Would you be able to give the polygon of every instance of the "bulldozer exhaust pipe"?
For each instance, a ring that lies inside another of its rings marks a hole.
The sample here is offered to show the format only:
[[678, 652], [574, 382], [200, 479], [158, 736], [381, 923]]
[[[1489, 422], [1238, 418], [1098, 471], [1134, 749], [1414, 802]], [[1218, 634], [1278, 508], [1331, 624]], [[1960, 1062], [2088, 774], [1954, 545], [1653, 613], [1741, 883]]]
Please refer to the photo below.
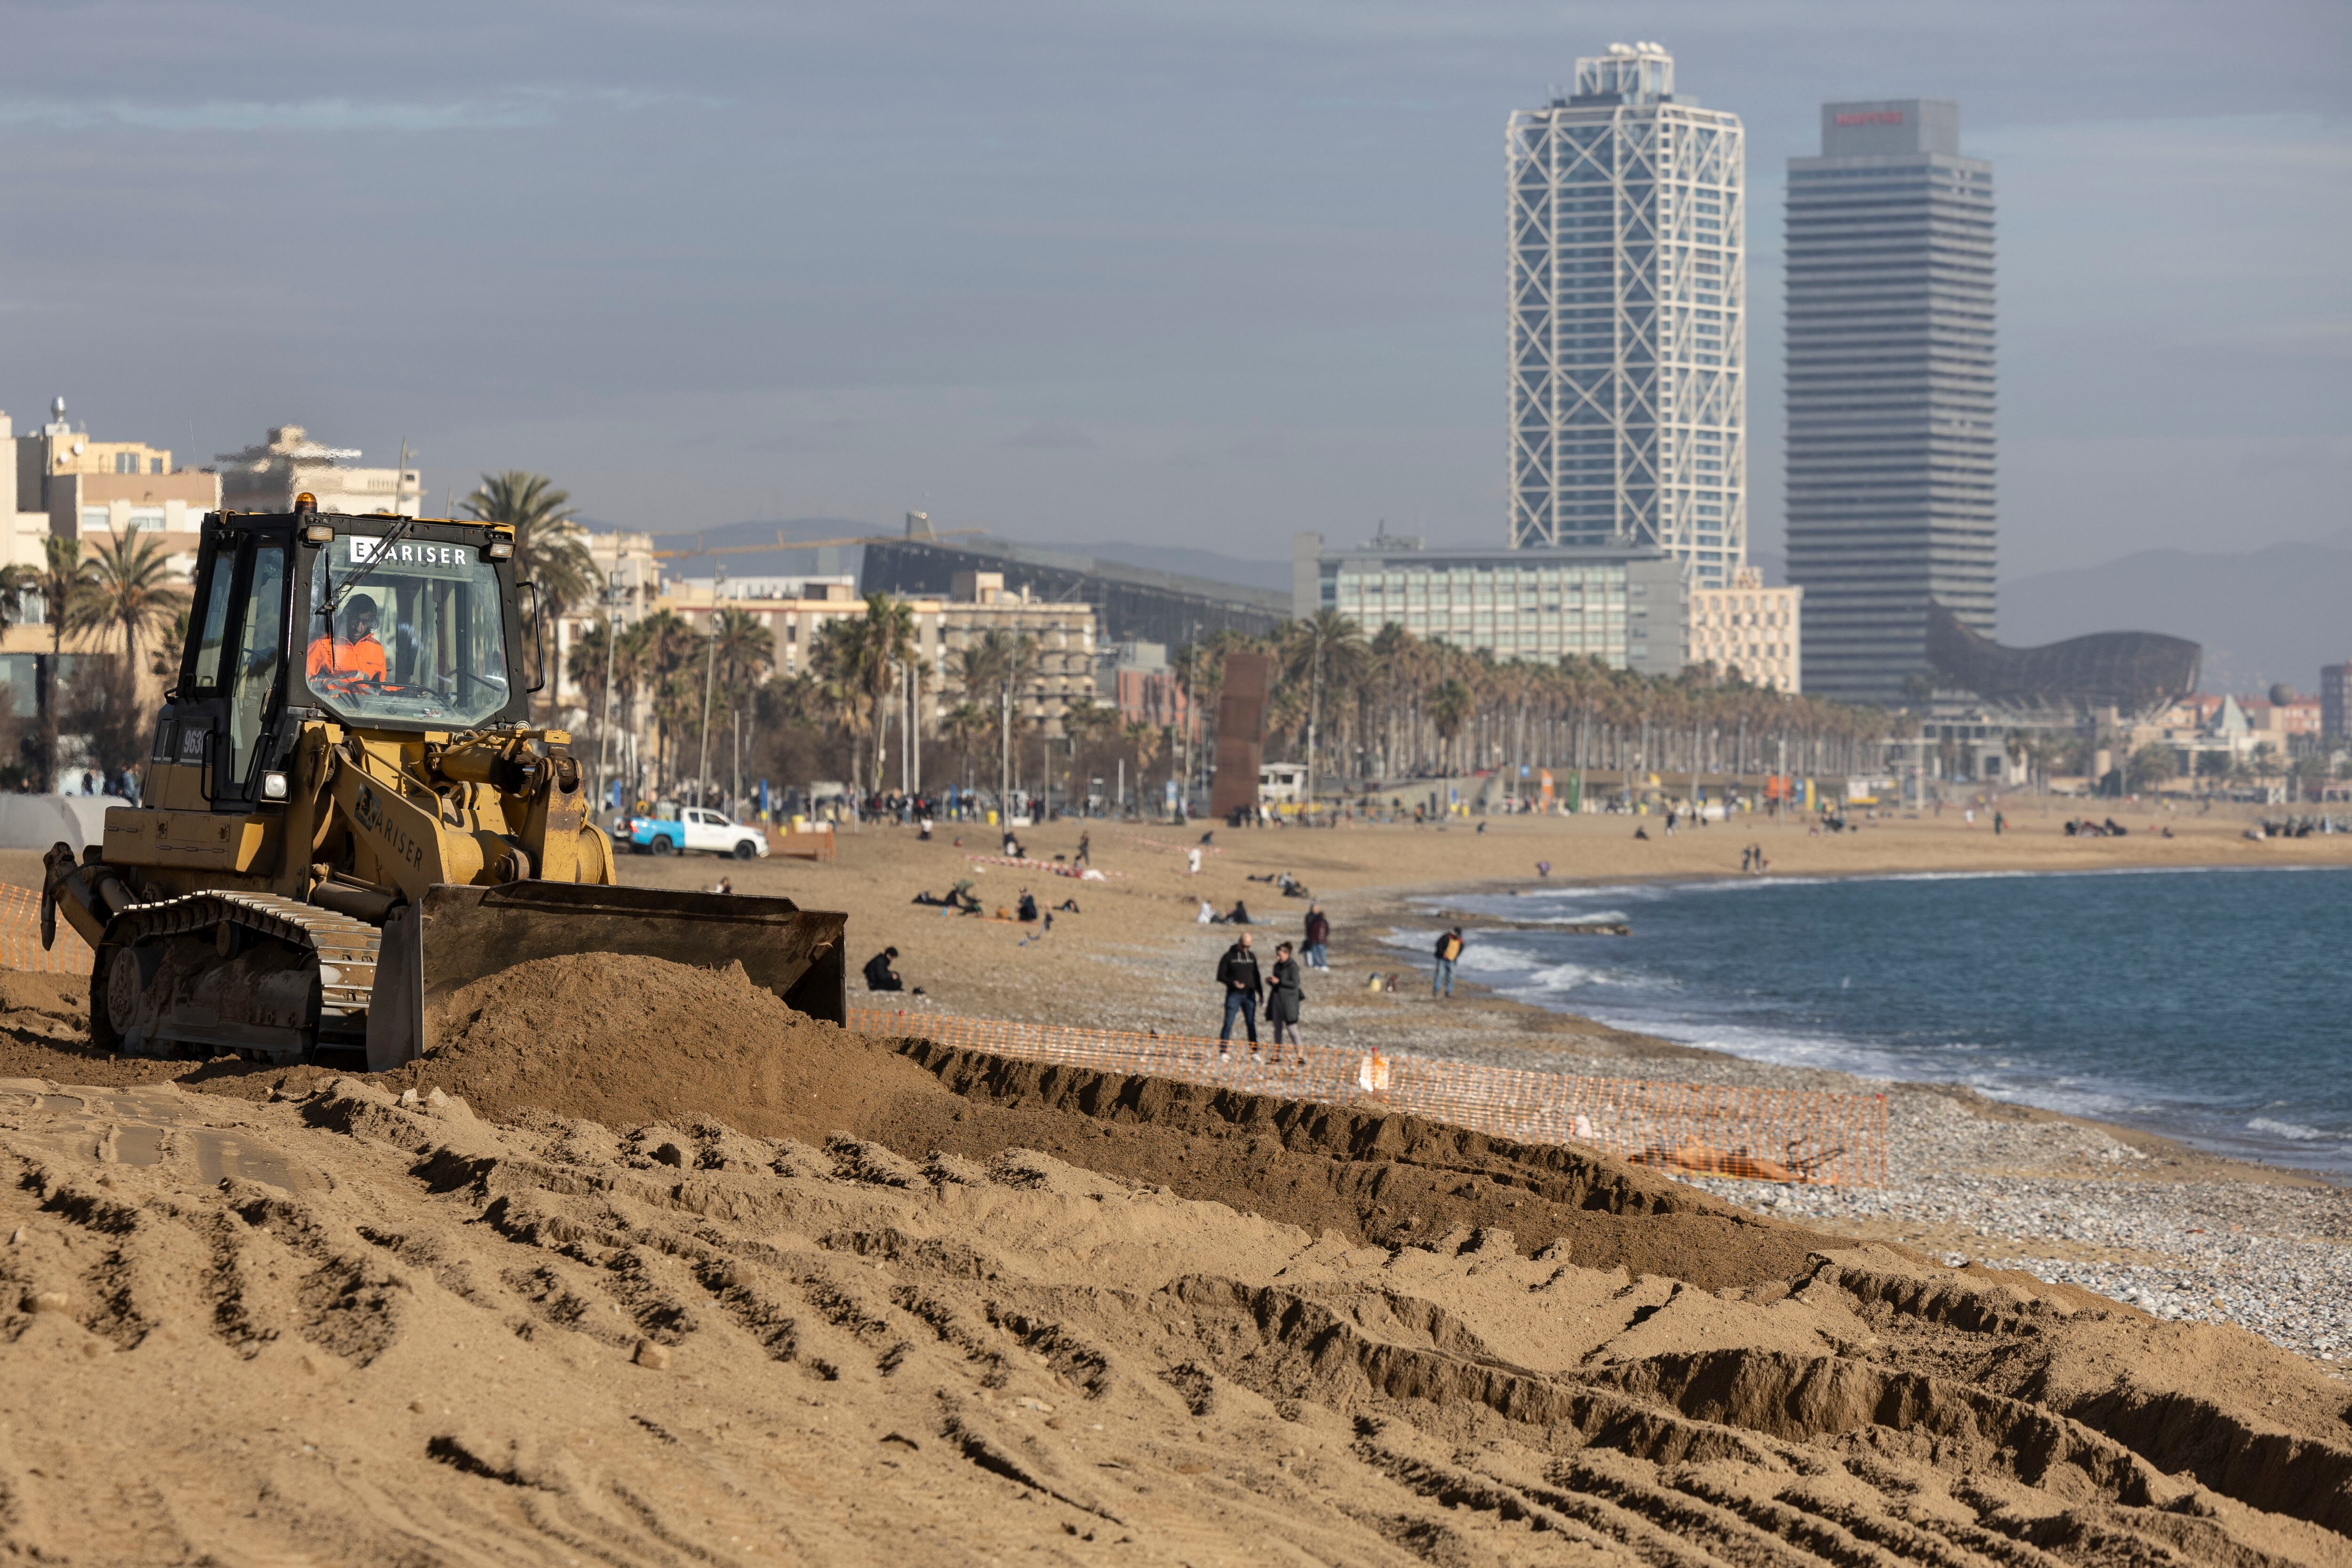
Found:
[[439, 1042], [451, 994], [471, 982], [535, 959], [593, 953], [631, 954], [710, 969], [739, 962], [750, 978], [803, 1014], [840, 1024], [846, 1023], [845, 915], [802, 910], [790, 899], [682, 892], [625, 886], [524, 881], [492, 887], [436, 884], [419, 900], [394, 911], [384, 925], [367, 1024], [369, 1069], [386, 1070], [425, 1055]]

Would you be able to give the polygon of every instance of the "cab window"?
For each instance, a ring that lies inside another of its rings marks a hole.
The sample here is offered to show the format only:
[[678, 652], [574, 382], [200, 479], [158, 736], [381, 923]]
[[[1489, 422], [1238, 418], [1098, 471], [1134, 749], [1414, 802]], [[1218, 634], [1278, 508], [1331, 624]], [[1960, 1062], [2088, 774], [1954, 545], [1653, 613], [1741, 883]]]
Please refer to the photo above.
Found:
[[220, 687], [223, 647], [228, 626], [231, 594], [236, 562], [236, 552], [233, 546], [216, 550], [205, 586], [204, 616], [194, 671], [194, 688], [202, 690], [215, 690]]
[[233, 780], [240, 784], [247, 780], [263, 731], [268, 697], [279, 670], [285, 607], [286, 554], [283, 545], [262, 544], [254, 547], [250, 577], [236, 641], [236, 661], [231, 698], [230, 725]]
[[508, 707], [509, 698], [502, 599], [495, 569], [476, 545], [412, 538], [390, 542], [367, 535], [340, 535], [316, 552], [310, 593], [314, 623], [305, 629], [304, 672], [310, 691], [346, 719], [456, 728], [480, 724]]

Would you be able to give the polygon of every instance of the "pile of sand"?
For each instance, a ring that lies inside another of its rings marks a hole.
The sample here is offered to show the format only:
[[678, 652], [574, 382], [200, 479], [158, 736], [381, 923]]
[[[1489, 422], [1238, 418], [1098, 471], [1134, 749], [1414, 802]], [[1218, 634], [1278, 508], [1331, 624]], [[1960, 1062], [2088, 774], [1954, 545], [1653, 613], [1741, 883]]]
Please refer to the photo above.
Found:
[[[2242, 1331], [2164, 1323], [2070, 1288], [1943, 1267], [1751, 1217], [1620, 1162], [1397, 1117], [851, 1035], [794, 1014], [741, 976], [633, 958], [579, 956], [526, 964], [457, 993], [428, 1059], [374, 1080], [215, 1064], [116, 1091], [0, 1084], [0, 1227], [22, 1232], [0, 1256], [0, 1490], [12, 1549], [108, 1561], [311, 1554], [356, 1561], [984, 1561], [1034, 1548], [1074, 1562], [2352, 1563], [2352, 1415], [2340, 1386]], [[58, 999], [0, 990], [0, 1008], [58, 1021]], [[73, 1064], [70, 1045], [16, 1031], [16, 1052]]]
[[1159, 1079], [1015, 1062], [981, 1053], [848, 1033], [795, 1013], [733, 967], [714, 973], [645, 957], [576, 955], [526, 963], [453, 993], [436, 1026], [436, 1050], [402, 1077], [423, 1091], [437, 1086], [500, 1121], [533, 1109], [619, 1127], [709, 1119], [756, 1136], [819, 1142], [836, 1134], [871, 1141], [914, 1159], [940, 1150], [980, 1161], [1022, 1147], [1123, 1178], [1359, 1240], [1404, 1241], [1465, 1227], [1509, 1231], [1528, 1252], [1560, 1244], [1564, 1261], [1667, 1275], [1711, 1289], [1786, 1277], [1826, 1237], [1759, 1220], [1685, 1188], [1612, 1162], [1554, 1147], [1528, 1147], [1399, 1115], [1342, 1110]]
[[2340, 1389], [2242, 1332], [2158, 1321], [2019, 1280], [1933, 1268], [1877, 1248], [1817, 1253], [1769, 1285], [1712, 1293], [1670, 1279], [1577, 1268], [1466, 1229], [1402, 1249], [1360, 1246], [1027, 1154], [908, 1159], [869, 1141], [762, 1141], [710, 1122], [631, 1130], [543, 1116], [501, 1128], [455, 1102], [403, 1109], [374, 1084], [342, 1079], [304, 1101], [252, 1104], [166, 1087], [72, 1093], [0, 1084], [0, 1152], [18, 1176], [0, 1188], [1, 1488], [7, 1548], [40, 1561], [720, 1563], [1039, 1561], [1069, 1563], [1987, 1564], [2347, 1562], [2352, 1496]]

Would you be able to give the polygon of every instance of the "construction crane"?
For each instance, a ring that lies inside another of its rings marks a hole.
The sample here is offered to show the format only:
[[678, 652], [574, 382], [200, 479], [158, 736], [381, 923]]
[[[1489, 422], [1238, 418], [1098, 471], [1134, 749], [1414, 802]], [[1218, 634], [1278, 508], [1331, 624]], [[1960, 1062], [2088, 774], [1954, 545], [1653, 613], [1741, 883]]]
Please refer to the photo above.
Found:
[[[898, 536], [881, 535], [847, 536], [817, 540], [786, 539], [780, 531], [772, 542], [709, 547], [700, 545], [701, 535], [698, 534], [698, 546], [691, 549], [656, 550], [652, 553], [656, 560], [680, 560], [734, 553], [766, 553], [784, 550], [799, 550], [903, 542]], [[917, 536], [916, 542], [985, 533], [981, 528], [946, 531], [929, 535]]]

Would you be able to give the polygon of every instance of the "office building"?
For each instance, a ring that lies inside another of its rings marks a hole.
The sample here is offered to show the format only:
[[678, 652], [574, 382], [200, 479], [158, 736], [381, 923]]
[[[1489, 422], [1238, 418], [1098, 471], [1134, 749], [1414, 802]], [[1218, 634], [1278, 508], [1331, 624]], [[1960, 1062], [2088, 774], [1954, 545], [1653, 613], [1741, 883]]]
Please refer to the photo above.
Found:
[[1672, 56], [1645, 42], [1577, 61], [1574, 94], [1510, 116], [1507, 136], [1510, 544], [1528, 546], [1660, 550], [1685, 566], [1695, 586], [1725, 587], [1747, 557], [1744, 132], [1738, 118], [1676, 97]]
[[1355, 620], [1370, 637], [1392, 623], [1419, 637], [1508, 660], [1552, 663], [1577, 654], [1642, 673], [1673, 675], [1685, 667], [1683, 564], [1660, 550], [1637, 548], [1428, 550], [1419, 539], [1382, 535], [1349, 550], [1325, 550], [1318, 534], [1294, 536], [1294, 615], [1302, 619], [1328, 607]]
[[2322, 667], [2320, 674], [2321, 733], [2324, 741], [2338, 744], [2352, 742], [2352, 661]]
[[232, 511], [289, 511], [299, 493], [311, 493], [320, 511], [363, 515], [372, 514], [422, 515], [422, 492], [420, 471], [412, 468], [358, 468], [349, 463], [362, 455], [358, 449], [329, 448], [310, 438], [301, 426], [271, 427], [264, 443], [217, 457], [222, 466], [222, 505]]
[[1037, 602], [1090, 605], [1099, 635], [1111, 641], [1151, 641], [1180, 647], [1205, 640], [1221, 630], [1252, 637], [1267, 636], [1284, 620], [1289, 596], [1279, 591], [1250, 587], [982, 537], [950, 544], [915, 528], [912, 520], [907, 537], [866, 541], [858, 574], [861, 589], [910, 598], [952, 596], [957, 579], [974, 573], [996, 575], [1008, 594]]
[[1757, 568], [1740, 567], [1727, 588], [1690, 588], [1687, 596], [1687, 659], [1692, 666], [1712, 665], [1719, 676], [1738, 676], [1752, 685], [1792, 694], [1801, 690], [1801, 587], [1766, 587]]
[[1970, 632], [1990, 638], [1995, 626], [1993, 193], [1990, 164], [1960, 155], [1958, 106], [1940, 100], [1902, 100], [1823, 105], [1821, 155], [1790, 160], [1787, 217], [1787, 574], [1804, 589], [1804, 689], [1851, 702], [1916, 702], [1931, 684], [1930, 605], [1943, 605]]

